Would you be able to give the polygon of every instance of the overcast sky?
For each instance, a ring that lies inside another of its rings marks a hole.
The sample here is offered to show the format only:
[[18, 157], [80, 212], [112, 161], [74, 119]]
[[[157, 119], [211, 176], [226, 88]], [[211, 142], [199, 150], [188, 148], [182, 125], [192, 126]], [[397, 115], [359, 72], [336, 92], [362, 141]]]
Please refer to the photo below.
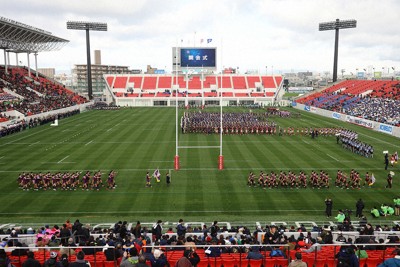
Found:
[[[213, 39], [209, 46], [216, 46], [218, 67], [239, 67], [241, 73], [248, 69], [256, 69], [264, 73], [294, 71], [332, 71], [334, 46], [334, 31], [318, 32], [318, 23], [341, 19], [357, 19], [357, 29], [345, 29], [340, 31], [338, 70], [345, 69], [347, 74], [365, 68], [387, 71], [391, 66], [400, 69], [400, 37], [399, 30], [400, 0], [221, 0], [96, 0], [13, 0], [3, 1], [1, 16], [49, 31], [57, 36], [71, 41], [59, 51], [40, 53], [38, 57], [38, 67], [54, 67], [58, 70], [70, 70], [74, 64], [86, 64], [85, 32], [65, 29], [67, 20], [102, 22], [108, 23], [108, 32], [91, 32], [91, 49], [101, 49], [103, 64], [128, 66], [132, 69], [145, 69], [147, 65], [171, 72], [172, 58], [172, 47], [183, 40], [183, 46], [200, 46], [200, 39]], [[19, 59], [27, 66], [26, 56], [19, 55]], [[0, 63], [4, 64], [3, 53], [0, 53]], [[11, 63], [15, 65], [15, 56], [11, 55]]]

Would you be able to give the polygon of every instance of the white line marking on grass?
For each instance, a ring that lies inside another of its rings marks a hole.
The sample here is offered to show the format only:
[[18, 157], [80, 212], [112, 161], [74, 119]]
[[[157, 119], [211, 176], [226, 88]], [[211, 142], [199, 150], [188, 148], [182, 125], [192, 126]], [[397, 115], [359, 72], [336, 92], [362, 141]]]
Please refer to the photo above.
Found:
[[62, 161], [63, 161], [67, 158], [69, 157], [69, 155], [65, 157], [58, 162], [56, 163], [62, 163]]
[[37, 142], [31, 144], [28, 146], [32, 146], [39, 143], [41, 141], [37, 141]]
[[[15, 212], [17, 213], [9, 212], [4, 212], [0, 213], [2, 215], [16, 215], [27, 214], [31, 215], [42, 214], [95, 214], [120, 214], [121, 212], [125, 214], [129, 214], [148, 213], [148, 210], [140, 211], [137, 210], [133, 211], [110, 211], [112, 212], [102, 211], [97, 212], [89, 211], [75, 211], [53, 212], [55, 211], [47, 212]], [[199, 211], [191, 210], [162, 210], [158, 211], [151, 211], [157, 213], [242, 213], [265, 212], [276, 212], [276, 210], [228, 210], [230, 211], [224, 210], [197, 210]], [[290, 210], [280, 209], [280, 211], [291, 212], [321, 212], [326, 210]]]
[[3, 159], [4, 157], [5, 156], [1, 156], [0, 159]]
[[308, 141], [302, 140], [303, 142], [309, 145], [310, 143]]
[[77, 162], [40, 162], [43, 164], [74, 164]]
[[326, 155], [333, 159], [337, 161], [338, 162], [340, 161], [336, 158], [328, 154]]
[[148, 161], [151, 162], [175, 162], [173, 161]]
[[40, 133], [49, 129], [51, 128], [45, 128], [45, 129], [38, 131], [38, 132], [27, 135], [24, 136], [20, 138], [6, 143], [1, 145], [0, 146], [4, 146], [10, 144], [11, 144], [18, 141], [29, 137]]
[[89, 141], [89, 142], [85, 144], [85, 146], [88, 145], [94, 141], [93, 140]]
[[108, 132], [112, 130], [112, 128], [110, 128], [106, 131]]

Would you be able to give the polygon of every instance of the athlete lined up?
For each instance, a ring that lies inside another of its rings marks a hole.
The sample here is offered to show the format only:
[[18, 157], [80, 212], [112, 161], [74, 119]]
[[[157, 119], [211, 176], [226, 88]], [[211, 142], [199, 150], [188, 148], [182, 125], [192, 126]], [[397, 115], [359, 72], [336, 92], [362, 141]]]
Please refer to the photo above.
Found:
[[[57, 189], [66, 190], [75, 190], [80, 187], [84, 190], [98, 190], [103, 186], [102, 175], [101, 171], [94, 172], [92, 176], [91, 171], [86, 171], [80, 180], [81, 172], [65, 172], [49, 173], [51, 172], [43, 173], [21, 173], [17, 179], [18, 186], [25, 191], [32, 189], [36, 191], [41, 190], [52, 190], [56, 191]], [[107, 182], [107, 189], [113, 189], [116, 187], [115, 180], [116, 172], [110, 170], [109, 176]]]
[[306, 173], [302, 171], [297, 175], [292, 171], [285, 172], [281, 170], [279, 174], [272, 171], [269, 173], [265, 173], [261, 170], [258, 179], [256, 184], [254, 172], [250, 172], [247, 179], [247, 185], [250, 187], [260, 187], [264, 189], [269, 188], [271, 189], [280, 187], [283, 188], [307, 188], [307, 186], [314, 188], [329, 188], [329, 174], [321, 170], [319, 174], [314, 171], [311, 172], [309, 181]]

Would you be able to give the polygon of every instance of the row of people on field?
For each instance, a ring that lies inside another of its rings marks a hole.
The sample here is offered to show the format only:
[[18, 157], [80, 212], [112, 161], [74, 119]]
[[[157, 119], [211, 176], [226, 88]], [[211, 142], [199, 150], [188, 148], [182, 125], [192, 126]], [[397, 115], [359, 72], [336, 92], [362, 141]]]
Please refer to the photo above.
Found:
[[[301, 171], [297, 174], [292, 171], [285, 172], [281, 170], [278, 174], [273, 171], [269, 172], [271, 173], [260, 171], [258, 177], [252, 172], [250, 172], [247, 179], [247, 186], [252, 187], [273, 188], [279, 187], [288, 188], [305, 188], [309, 186], [313, 188], [330, 188], [330, 178], [328, 173], [322, 170], [318, 171], [311, 171], [310, 175], [307, 175], [305, 171]], [[363, 186], [372, 186], [376, 180], [373, 174], [366, 173], [363, 181], [359, 172], [352, 169], [348, 175], [343, 170], [338, 170], [334, 184], [337, 187], [345, 189], [359, 189]]]
[[343, 148], [347, 149], [355, 153], [368, 158], [373, 157], [374, 149], [372, 145], [363, 142], [357, 139], [348, 137], [340, 136], [338, 140], [338, 144], [340, 142]]
[[112, 170], [108, 173], [107, 182], [103, 184], [102, 177], [103, 173], [101, 171], [93, 172], [93, 175], [90, 171], [86, 171], [81, 177], [82, 172], [61, 172], [53, 173], [49, 172], [45, 173], [41, 173], [25, 172], [20, 174], [17, 179], [18, 186], [25, 191], [34, 190], [36, 191], [41, 190], [55, 190], [59, 189], [64, 190], [75, 190], [79, 188], [83, 190], [98, 190], [103, 187], [107, 187], [107, 189], [114, 189], [116, 186], [115, 178], [116, 180], [116, 172]]
[[375, 183], [376, 179], [373, 174], [369, 174], [367, 171], [364, 177], [364, 181], [361, 180], [363, 180], [359, 172], [352, 169], [348, 175], [344, 172], [342, 170], [338, 170], [336, 175], [335, 184], [336, 187], [344, 188], [348, 189], [350, 188], [357, 189], [355, 188], [360, 189], [362, 185], [363, 186], [371, 186]]
[[[243, 134], [260, 133], [273, 134], [276, 130], [276, 123], [268, 119], [267, 113], [256, 113], [250, 112], [246, 113], [232, 112], [230, 113], [222, 113], [222, 130], [224, 134]], [[203, 112], [185, 112], [181, 120], [181, 127], [182, 133], [205, 133], [207, 134], [220, 133], [221, 129], [221, 114], [217, 112]]]
[[309, 176], [304, 172], [300, 171], [298, 175], [291, 171], [286, 172], [282, 171], [278, 173], [271, 171], [270, 173], [261, 171], [260, 172], [257, 179], [256, 175], [252, 172], [250, 172], [247, 179], [247, 185], [250, 187], [260, 187], [264, 189], [269, 188], [271, 189], [280, 187], [283, 188], [306, 188], [309, 186], [313, 188], [329, 188], [329, 174], [326, 172], [321, 170], [320, 172], [312, 171]]

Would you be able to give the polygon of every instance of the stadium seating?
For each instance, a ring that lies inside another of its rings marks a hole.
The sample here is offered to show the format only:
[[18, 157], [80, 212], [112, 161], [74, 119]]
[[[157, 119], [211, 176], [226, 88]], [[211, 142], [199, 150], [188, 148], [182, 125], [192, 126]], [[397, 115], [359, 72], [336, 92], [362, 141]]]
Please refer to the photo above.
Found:
[[315, 93], [296, 100], [296, 102], [320, 108], [338, 112], [343, 112], [346, 114], [380, 122], [391, 124], [396, 126], [400, 126], [400, 118], [399, 120], [400, 111], [399, 107], [400, 103], [400, 82], [396, 81], [379, 80], [346, 80], [332, 86], [320, 92]]
[[196, 89], [198, 90], [202, 88], [201, 81], [199, 76], [195, 76], [191, 78], [188, 82], [188, 87], [189, 91], [191, 89]]
[[163, 89], [171, 89], [172, 87], [172, 83], [173, 77], [169, 76], [161, 76], [159, 77], [158, 88]]
[[[105, 78], [108, 87], [115, 97], [153, 97], [166, 98], [176, 96], [172, 93], [177, 84], [181, 94], [190, 97], [205, 97], [209, 98], [221, 96], [215, 91], [220, 89], [222, 84], [222, 97], [266, 97], [273, 98], [277, 90], [281, 85], [282, 77], [278, 76], [234, 75], [208, 75], [202, 76], [193, 74], [188, 76], [184, 75], [175, 76], [171, 75], [140, 74], [138, 75], [118, 75], [108, 74]], [[265, 91], [262, 86], [263, 82], [265, 82]]]
[[115, 89], [122, 88], [122, 89], [126, 88], [128, 77], [124, 76], [117, 76], [115, 79], [113, 86], [113, 88], [117, 88]]
[[18, 67], [10, 68], [10, 72], [6, 74], [3, 69], [0, 69], [0, 78], [5, 81], [6, 81], [7, 85], [3, 84], [4, 88], [6, 87], [11, 91], [18, 95], [20, 99], [7, 94], [6, 98], [11, 99], [17, 99], [12, 106], [8, 104], [7, 109], [14, 109], [28, 116], [80, 104], [87, 102], [85, 98], [75, 93], [64, 86], [48, 79], [41, 75], [37, 78], [34, 73], [29, 74], [28, 70], [26, 68]]
[[246, 76], [247, 80], [248, 88], [256, 88], [256, 83], [261, 83], [261, 80], [259, 76]]
[[276, 88], [275, 82], [272, 76], [263, 76], [262, 79], [262, 84], [264, 88]]
[[246, 80], [244, 76], [234, 76], [232, 77], [233, 87], [235, 89], [245, 89], [249, 88], [247, 86]]
[[152, 90], [156, 88], [157, 84], [157, 78], [159, 77], [153, 76], [145, 76], [143, 82], [142, 89], [145, 90]]

